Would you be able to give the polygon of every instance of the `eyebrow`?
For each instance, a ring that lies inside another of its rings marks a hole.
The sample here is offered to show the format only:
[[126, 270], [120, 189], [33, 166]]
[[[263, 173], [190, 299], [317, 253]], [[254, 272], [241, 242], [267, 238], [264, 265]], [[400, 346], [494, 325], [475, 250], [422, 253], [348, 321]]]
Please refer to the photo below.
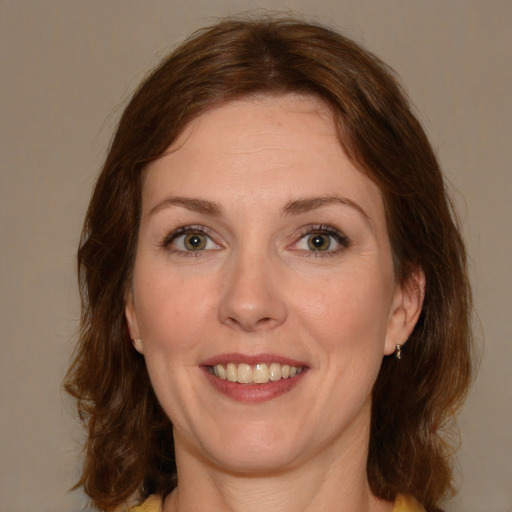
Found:
[[373, 223], [364, 209], [357, 203], [345, 197], [333, 196], [303, 198], [296, 200], [290, 201], [283, 207], [282, 212], [285, 215], [296, 215], [309, 212], [330, 205], [341, 205], [351, 207], [361, 214], [365, 221], [373, 231], [374, 229]]
[[163, 209], [174, 206], [178, 206], [199, 213], [218, 216], [222, 213], [222, 208], [218, 203], [206, 200], [183, 197], [176, 197], [172, 196], [165, 199], [154, 206], [149, 213], [150, 216]]
[[[303, 198], [290, 201], [281, 209], [282, 215], [298, 215], [319, 209], [325, 206], [333, 205], [341, 205], [350, 207], [358, 211], [372, 230], [374, 230], [373, 222], [363, 208], [355, 202], [345, 197], [333, 196], [327, 196], [323, 197], [319, 197]], [[220, 216], [223, 210], [220, 204], [212, 201], [200, 199], [176, 196], [172, 196], [161, 201], [152, 208], [149, 213], [150, 216], [163, 209], [175, 206], [178, 206], [199, 213], [215, 216]]]

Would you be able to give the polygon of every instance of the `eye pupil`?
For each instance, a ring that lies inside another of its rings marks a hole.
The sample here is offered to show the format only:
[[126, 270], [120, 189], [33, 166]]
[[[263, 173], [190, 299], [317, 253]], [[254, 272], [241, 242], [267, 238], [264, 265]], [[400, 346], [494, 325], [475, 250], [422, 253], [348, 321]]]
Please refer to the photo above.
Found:
[[197, 234], [190, 234], [185, 237], [184, 242], [186, 248], [191, 251], [203, 249], [206, 245], [206, 239], [204, 236]]
[[309, 236], [308, 242], [309, 248], [315, 251], [324, 250], [328, 250], [330, 246], [330, 241], [329, 236], [322, 234], [317, 234]]

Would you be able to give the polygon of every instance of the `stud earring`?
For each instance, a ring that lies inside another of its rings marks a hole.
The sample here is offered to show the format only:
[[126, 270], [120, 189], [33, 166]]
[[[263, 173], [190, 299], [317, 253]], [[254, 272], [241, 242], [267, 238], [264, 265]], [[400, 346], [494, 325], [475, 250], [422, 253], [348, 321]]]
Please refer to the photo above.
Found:
[[395, 357], [398, 361], [399, 360], [402, 358], [401, 350], [401, 346], [400, 344], [396, 344]]

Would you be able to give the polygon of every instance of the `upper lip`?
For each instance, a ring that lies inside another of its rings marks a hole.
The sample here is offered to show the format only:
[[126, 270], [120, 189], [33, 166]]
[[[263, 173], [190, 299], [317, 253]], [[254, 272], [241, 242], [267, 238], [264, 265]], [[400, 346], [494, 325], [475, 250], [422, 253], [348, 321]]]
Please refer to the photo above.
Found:
[[220, 354], [209, 358], [201, 362], [199, 366], [214, 366], [220, 364], [227, 364], [229, 363], [255, 365], [259, 363], [265, 363], [269, 364], [274, 363], [278, 363], [298, 367], [307, 367], [306, 362], [275, 354], [265, 353], [250, 355], [239, 353], [228, 353], [224, 354]]

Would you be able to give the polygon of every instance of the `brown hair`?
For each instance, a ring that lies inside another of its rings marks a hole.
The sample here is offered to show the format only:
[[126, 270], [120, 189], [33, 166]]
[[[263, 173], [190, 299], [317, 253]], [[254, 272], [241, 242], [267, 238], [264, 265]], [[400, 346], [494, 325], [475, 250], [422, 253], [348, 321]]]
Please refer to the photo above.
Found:
[[176, 485], [171, 423], [161, 409], [152, 390], [143, 359], [131, 346], [124, 315], [124, 299], [131, 280], [139, 221], [143, 167], [163, 153], [191, 120], [207, 109], [233, 99], [256, 94], [305, 93], [321, 98], [333, 110], [343, 147], [356, 166], [378, 185], [383, 195], [397, 281], [404, 283], [413, 269], [422, 268], [427, 282], [422, 314], [404, 349], [401, 361], [385, 356], [373, 393], [372, 423], [367, 474], [374, 495], [391, 500], [399, 493], [414, 495], [429, 512], [435, 510], [441, 497], [451, 488], [450, 449], [443, 432], [466, 395], [471, 373], [471, 296], [467, 277], [465, 249], [445, 189], [442, 174], [431, 147], [391, 70], [380, 60], [350, 40], [326, 28], [292, 19], [226, 20], [196, 33], [161, 63], [141, 85], [124, 111], [104, 166], [95, 187], [84, 224], [78, 256], [79, 280], [82, 302], [81, 334], [74, 361], [66, 377], [66, 390], [77, 399], [80, 417], [88, 426], [84, 468], [80, 483], [98, 508], [112, 510], [134, 494], [169, 493]]

